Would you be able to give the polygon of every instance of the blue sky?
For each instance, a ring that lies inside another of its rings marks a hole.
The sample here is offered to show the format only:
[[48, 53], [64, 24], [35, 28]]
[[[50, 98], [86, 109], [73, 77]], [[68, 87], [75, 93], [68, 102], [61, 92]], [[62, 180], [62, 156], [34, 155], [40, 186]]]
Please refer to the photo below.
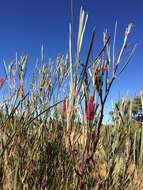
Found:
[[[29, 55], [28, 75], [34, 67], [36, 58], [40, 56], [40, 48], [43, 43], [46, 57], [53, 58], [54, 59], [58, 53], [66, 54], [68, 47], [68, 30], [70, 19], [70, 0], [0, 0], [0, 75], [4, 76], [3, 64], [2, 59], [9, 60], [14, 57], [16, 50], [20, 56], [20, 53], [25, 53]], [[81, 5], [89, 15], [83, 47], [83, 53], [86, 51], [91, 34], [92, 28], [96, 26], [96, 32], [95, 47], [97, 47], [94, 52], [97, 52], [98, 47], [101, 47], [102, 37], [102, 32], [107, 28], [112, 37], [113, 35], [115, 22], [118, 21], [117, 42], [118, 42], [117, 47], [120, 47], [123, 40], [124, 31], [126, 26], [131, 22], [135, 25], [129, 39], [132, 44], [137, 43], [138, 45], [135, 55], [130, 64], [126, 70], [115, 83], [113, 86], [111, 95], [115, 101], [120, 96], [125, 95], [128, 93], [132, 95], [136, 94], [142, 87], [143, 75], [143, 36], [143, 26], [142, 22], [143, 18], [143, 13], [142, 9], [143, 5], [143, 1], [141, 0], [73, 0], [75, 35], [78, 24], [78, 18]]]

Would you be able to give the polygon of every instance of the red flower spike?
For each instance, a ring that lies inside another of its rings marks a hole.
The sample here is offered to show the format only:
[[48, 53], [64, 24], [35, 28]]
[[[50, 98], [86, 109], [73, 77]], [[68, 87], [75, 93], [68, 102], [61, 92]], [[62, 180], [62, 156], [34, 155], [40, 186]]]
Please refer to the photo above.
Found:
[[2, 87], [5, 80], [4, 78], [0, 78], [0, 89]]
[[89, 100], [90, 101], [86, 103], [85, 110], [85, 116], [87, 121], [92, 121], [94, 118], [94, 96], [90, 96]]

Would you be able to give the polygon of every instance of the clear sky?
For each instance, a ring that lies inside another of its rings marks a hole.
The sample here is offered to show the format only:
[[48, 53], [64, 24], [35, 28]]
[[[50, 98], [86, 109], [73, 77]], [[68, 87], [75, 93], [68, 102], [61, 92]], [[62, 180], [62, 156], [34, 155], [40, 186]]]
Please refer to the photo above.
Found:
[[[9, 60], [14, 56], [16, 51], [20, 54], [25, 53], [29, 55], [29, 74], [33, 68], [36, 59], [40, 54], [40, 48], [42, 43], [44, 45], [46, 57], [55, 58], [58, 53], [66, 54], [68, 47], [68, 30], [70, 19], [70, 0], [0, 0], [0, 76], [4, 75], [2, 59]], [[119, 48], [123, 40], [124, 31], [126, 26], [131, 22], [135, 25], [129, 39], [130, 43], [137, 43], [138, 45], [135, 55], [127, 69], [120, 78], [120, 80], [117, 80], [112, 89], [112, 97], [117, 98], [120, 96], [127, 94], [127, 92], [134, 95], [136, 93], [142, 88], [143, 74], [143, 1], [141, 0], [73, 0], [74, 14], [74, 25], [77, 29], [80, 8], [82, 5], [89, 16], [83, 48], [83, 52], [86, 51], [91, 34], [92, 28], [96, 26], [96, 38], [95, 43], [97, 47], [101, 45], [102, 39], [102, 32], [107, 28], [112, 38], [114, 30], [114, 26], [116, 19], [118, 22], [117, 43]]]

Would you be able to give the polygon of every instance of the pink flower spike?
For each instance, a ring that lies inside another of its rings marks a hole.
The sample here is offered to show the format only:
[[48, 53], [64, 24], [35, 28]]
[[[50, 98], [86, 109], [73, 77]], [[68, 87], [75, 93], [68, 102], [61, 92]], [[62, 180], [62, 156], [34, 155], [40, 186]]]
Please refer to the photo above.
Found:
[[85, 108], [85, 116], [87, 121], [92, 121], [94, 118], [94, 96], [90, 96], [89, 100], [90, 101], [86, 103]]
[[62, 105], [62, 114], [63, 116], [66, 112], [66, 99], [65, 97]]

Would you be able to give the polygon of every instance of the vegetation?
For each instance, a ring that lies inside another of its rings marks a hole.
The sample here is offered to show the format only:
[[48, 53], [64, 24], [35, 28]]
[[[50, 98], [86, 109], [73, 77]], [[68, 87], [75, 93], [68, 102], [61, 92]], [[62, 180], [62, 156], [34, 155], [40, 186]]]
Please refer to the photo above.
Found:
[[119, 115], [119, 108], [120, 106], [124, 107], [124, 114], [127, 114], [130, 109], [132, 110], [131, 115], [132, 119], [137, 120], [139, 122], [143, 122], [143, 110], [142, 106], [143, 102], [143, 93], [141, 90], [140, 95], [136, 96], [135, 97], [131, 99], [132, 98], [124, 98], [116, 103], [115, 106], [114, 110], [110, 112], [110, 116], [111, 115], [113, 120], [116, 119], [118, 119]]
[[[91, 53], [93, 48], [95, 33], [95, 28], [92, 33], [91, 39], [85, 60], [81, 60], [82, 43], [88, 17], [81, 7], [79, 23], [76, 52], [73, 51], [73, 26], [69, 24], [69, 53], [65, 56], [59, 55], [55, 61], [51, 61], [45, 62], [44, 58], [43, 47], [41, 49], [41, 54], [40, 65], [34, 72], [28, 92], [25, 80], [26, 67], [28, 60], [28, 56], [18, 56], [8, 64], [4, 62], [6, 74], [6, 78], [0, 80], [0, 86], [7, 84], [8, 94], [1, 104], [0, 125], [0, 189], [9, 190], [24, 190], [28, 189], [33, 190], [39, 189], [62, 190], [75, 190], [134, 189], [141, 189], [142, 182], [143, 146], [143, 134], [142, 123], [132, 117], [133, 110], [131, 101], [122, 100], [117, 109], [112, 111], [119, 117], [114, 117], [112, 123], [106, 126], [103, 125], [104, 108], [113, 83], [119, 75], [123, 72], [130, 60], [135, 50], [135, 45], [130, 51], [124, 52], [128, 47], [127, 40], [132, 28], [132, 24], [129, 24], [125, 32], [123, 43], [119, 52], [118, 56], [115, 56], [115, 50], [117, 23], [115, 26], [115, 32], [113, 40], [113, 45], [110, 37], [105, 31], [103, 34], [103, 47], [99, 53], [91, 61]], [[140, 105], [143, 106], [142, 100]]]

